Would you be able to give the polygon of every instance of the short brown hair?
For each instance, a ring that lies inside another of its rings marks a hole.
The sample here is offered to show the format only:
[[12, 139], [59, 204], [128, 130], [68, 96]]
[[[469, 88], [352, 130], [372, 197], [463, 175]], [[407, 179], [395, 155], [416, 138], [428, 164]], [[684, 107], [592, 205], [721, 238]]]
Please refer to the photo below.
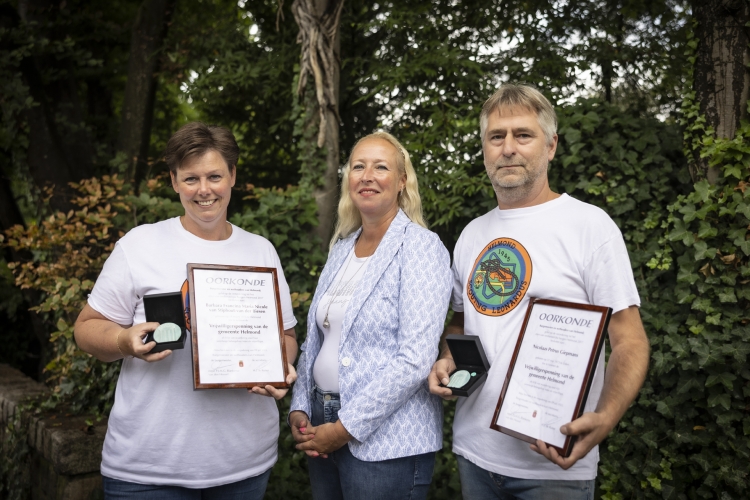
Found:
[[210, 126], [200, 122], [189, 122], [172, 135], [167, 144], [164, 157], [171, 174], [175, 174], [177, 170], [186, 159], [194, 157], [199, 157], [212, 150], [218, 152], [223, 158], [231, 172], [235, 169], [239, 156], [239, 147], [232, 132], [227, 128], [219, 126]]
[[494, 112], [503, 109], [519, 107], [524, 108], [536, 114], [538, 122], [546, 138], [547, 144], [551, 144], [557, 128], [557, 118], [553, 105], [536, 88], [525, 84], [503, 84], [484, 104], [480, 116], [480, 131], [482, 144], [484, 141], [484, 136], [488, 123], [489, 115]]

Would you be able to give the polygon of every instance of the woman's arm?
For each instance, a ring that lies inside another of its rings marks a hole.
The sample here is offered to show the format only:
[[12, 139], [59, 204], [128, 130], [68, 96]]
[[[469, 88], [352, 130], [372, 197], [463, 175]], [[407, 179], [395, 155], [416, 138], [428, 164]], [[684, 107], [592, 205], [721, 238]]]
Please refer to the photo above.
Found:
[[151, 362], [158, 361], [165, 358], [171, 354], [171, 350], [167, 350], [153, 354], [147, 354], [155, 346], [155, 342], [143, 343], [143, 338], [160, 324], [153, 321], [132, 326], [121, 326], [108, 319], [87, 304], [77, 318], [74, 328], [75, 339], [80, 349], [94, 356], [101, 361], [109, 362], [118, 360], [127, 356], [136, 357]]

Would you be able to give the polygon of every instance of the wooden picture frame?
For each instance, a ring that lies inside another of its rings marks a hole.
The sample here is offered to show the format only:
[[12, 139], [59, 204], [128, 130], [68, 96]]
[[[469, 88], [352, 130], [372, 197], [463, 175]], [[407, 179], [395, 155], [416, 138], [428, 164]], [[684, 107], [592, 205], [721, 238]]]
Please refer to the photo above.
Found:
[[286, 379], [289, 373], [277, 272], [276, 268], [191, 263], [187, 265], [194, 389], [215, 389], [264, 387], [289, 388]]
[[[561, 435], [559, 426], [581, 416], [588, 398], [612, 309], [608, 307], [546, 299], [531, 298], [498, 401], [490, 428], [530, 443], [536, 443], [538, 438], [555, 448], [562, 457], [568, 457], [574, 443], [574, 437]], [[559, 407], [555, 407], [555, 400], [559, 401]], [[518, 366], [520, 359], [523, 366]]]

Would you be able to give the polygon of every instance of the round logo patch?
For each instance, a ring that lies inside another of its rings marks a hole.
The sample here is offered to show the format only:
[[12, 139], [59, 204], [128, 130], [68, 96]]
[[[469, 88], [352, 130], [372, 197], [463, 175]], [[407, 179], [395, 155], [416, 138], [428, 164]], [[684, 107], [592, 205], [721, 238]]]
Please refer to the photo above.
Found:
[[532, 272], [532, 262], [526, 249], [518, 242], [509, 238], [498, 238], [489, 243], [482, 251], [476, 260], [467, 284], [467, 295], [476, 310], [482, 314], [490, 316], [502, 316], [515, 309], [525, 295], [530, 283]]

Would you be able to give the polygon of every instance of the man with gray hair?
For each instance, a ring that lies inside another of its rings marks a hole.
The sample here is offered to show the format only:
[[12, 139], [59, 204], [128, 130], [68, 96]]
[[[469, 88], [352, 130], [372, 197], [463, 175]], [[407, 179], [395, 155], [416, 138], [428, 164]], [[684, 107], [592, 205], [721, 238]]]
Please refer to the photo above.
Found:
[[[453, 450], [457, 456], [464, 500], [499, 498], [540, 499], [593, 499], [599, 444], [620, 420], [642, 385], [648, 367], [649, 345], [639, 314], [640, 301], [621, 231], [603, 210], [551, 190], [548, 181], [548, 163], [554, 158], [557, 142], [555, 109], [539, 91], [527, 85], [503, 85], [484, 105], [479, 119], [485, 167], [497, 197], [498, 207], [471, 222], [462, 233], [454, 249], [452, 309], [456, 312], [445, 333], [479, 335], [491, 366], [485, 385], [458, 403], [454, 421]], [[560, 427], [561, 434], [576, 437], [570, 457], [563, 457], [541, 440], [532, 445], [489, 428], [531, 297], [552, 299], [611, 307], [613, 311], [608, 330], [611, 352], [605, 373], [603, 355], [599, 359], [583, 416]], [[434, 365], [429, 378], [430, 392], [451, 400], [453, 392], [445, 386], [456, 366], [448, 346], [443, 343], [439, 360]], [[485, 271], [489, 262], [509, 271], [508, 276], [493, 276]], [[483, 286], [485, 279], [499, 281], [491, 287]]]

